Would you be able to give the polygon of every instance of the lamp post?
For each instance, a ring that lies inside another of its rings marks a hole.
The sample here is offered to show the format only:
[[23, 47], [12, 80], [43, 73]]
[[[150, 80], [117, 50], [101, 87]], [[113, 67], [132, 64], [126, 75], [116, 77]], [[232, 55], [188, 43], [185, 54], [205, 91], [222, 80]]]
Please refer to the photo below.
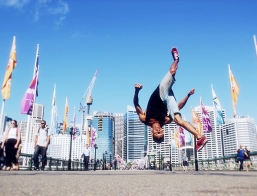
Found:
[[74, 127], [70, 127], [70, 137], [71, 135], [70, 140], [70, 149], [69, 154], [68, 167], [69, 172], [71, 169], [71, 158], [72, 144], [73, 128]]
[[161, 167], [161, 163], [160, 150], [159, 152], [159, 171]]
[[94, 172], [96, 169], [96, 163], [97, 165], [96, 158], [96, 149], [98, 148], [96, 143], [95, 145], [94, 143], [95, 152], [94, 165]]
[[169, 167], [170, 171], [172, 171], [172, 167], [171, 156], [171, 144], [170, 147], [170, 169]]
[[198, 171], [198, 165], [197, 152], [195, 147], [196, 145], [196, 137], [194, 137], [194, 147], [195, 161], [195, 171]]
[[105, 171], [106, 169], [107, 157], [108, 152], [106, 150], [105, 152]]
[[112, 161], [112, 155], [110, 151], [110, 169], [111, 171]]

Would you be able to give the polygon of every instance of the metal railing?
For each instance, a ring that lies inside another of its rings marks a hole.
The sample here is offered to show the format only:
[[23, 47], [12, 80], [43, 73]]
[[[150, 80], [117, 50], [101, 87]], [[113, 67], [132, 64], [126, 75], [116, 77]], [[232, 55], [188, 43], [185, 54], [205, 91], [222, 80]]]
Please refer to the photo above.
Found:
[[[198, 170], [238, 170], [239, 168], [239, 163], [236, 162], [237, 154], [235, 154], [231, 155], [222, 157], [217, 157], [210, 159], [198, 160]], [[249, 167], [249, 171], [252, 170], [257, 170], [257, 151], [256, 151], [248, 153], [250, 154], [251, 163]], [[172, 164], [172, 170], [183, 170], [182, 164], [180, 163], [175, 163], [177, 164]], [[188, 165], [187, 170], [195, 170], [195, 161], [188, 161]]]
[[[238, 164], [236, 161], [237, 154], [227, 156], [211, 158], [211, 159], [198, 160], [198, 170], [238, 170], [239, 166], [239, 162]], [[47, 163], [45, 167], [45, 170], [52, 170], [59, 171], [57, 170], [63, 171], [68, 170], [68, 160], [58, 159], [57, 158], [47, 157]], [[22, 153], [21, 154], [18, 161], [20, 170], [31, 170], [34, 168], [32, 154], [28, 154]], [[75, 160], [71, 161], [71, 170], [77, 171], [81, 171], [84, 170], [84, 162], [81, 160]], [[251, 165], [249, 166], [249, 170], [257, 170], [257, 151], [253, 151], [255, 152], [250, 152]], [[173, 163], [172, 166], [172, 170], [175, 171], [183, 170], [182, 164], [180, 163]], [[195, 161], [188, 161], [188, 165], [187, 170], [195, 170]], [[96, 168], [96, 170], [110, 169], [109, 167], [105, 168], [103, 164], [99, 163], [97, 163]], [[169, 164], [164, 163], [160, 165], [162, 171], [163, 170], [169, 170]], [[89, 162], [89, 170], [94, 170], [94, 162]], [[156, 167], [153, 167], [157, 170], [159, 170], [159, 165], [156, 164]]]

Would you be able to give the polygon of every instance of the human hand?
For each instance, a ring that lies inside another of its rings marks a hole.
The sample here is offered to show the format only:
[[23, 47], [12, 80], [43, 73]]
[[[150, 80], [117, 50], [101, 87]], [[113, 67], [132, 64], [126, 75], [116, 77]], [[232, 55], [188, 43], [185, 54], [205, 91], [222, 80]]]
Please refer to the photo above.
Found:
[[16, 144], [15, 143], [14, 148], [18, 148], [18, 144]]
[[141, 84], [136, 84], [133, 86], [137, 89], [141, 90], [143, 87]]
[[188, 96], [192, 96], [190, 95], [194, 94], [195, 89], [191, 89], [188, 94]]

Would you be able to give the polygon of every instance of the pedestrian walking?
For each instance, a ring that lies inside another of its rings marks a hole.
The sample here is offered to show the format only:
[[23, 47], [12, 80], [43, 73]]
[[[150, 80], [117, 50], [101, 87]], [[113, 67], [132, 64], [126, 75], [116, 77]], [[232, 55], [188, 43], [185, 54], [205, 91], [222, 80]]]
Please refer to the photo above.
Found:
[[172, 56], [174, 61], [171, 66], [168, 72], [164, 77], [161, 82], [154, 91], [150, 97], [147, 107], [146, 111], [144, 113], [139, 104], [139, 100], [138, 95], [143, 86], [140, 84], [135, 84], [134, 104], [137, 113], [141, 122], [145, 123], [144, 124], [152, 127], [152, 134], [154, 142], [161, 143], [164, 139], [164, 133], [162, 127], [163, 126], [172, 122], [173, 121], [178, 125], [182, 127], [194, 135], [197, 139], [196, 150], [198, 151], [202, 149], [206, 143], [207, 139], [204, 135], [200, 135], [192, 125], [186, 121], [183, 120], [179, 111], [182, 109], [191, 95], [194, 94], [195, 89], [193, 89], [187, 93], [186, 97], [177, 104], [174, 93], [172, 87], [175, 81], [175, 75], [178, 68], [179, 57], [177, 48], [173, 47], [171, 51]]
[[47, 152], [48, 146], [50, 143], [50, 133], [48, 128], [46, 125], [46, 121], [44, 120], [42, 120], [40, 124], [41, 124], [41, 127], [37, 130], [34, 143], [34, 149], [35, 149], [33, 157], [34, 165], [34, 170], [39, 170], [39, 162], [38, 158], [40, 154], [42, 157], [42, 164], [40, 170], [44, 170], [47, 162], [46, 154]]
[[88, 144], [86, 144], [84, 149], [83, 152], [82, 156], [84, 164], [84, 170], [86, 171], [90, 170], [88, 168], [89, 161], [91, 158], [90, 159], [91, 155], [91, 151], [88, 147]]
[[242, 171], [243, 169], [244, 156], [248, 156], [245, 152], [245, 151], [242, 147], [242, 146], [241, 144], [238, 150], [237, 148], [237, 158], [240, 164], [239, 165], [239, 171]]
[[188, 165], [188, 159], [186, 155], [184, 153], [182, 156], [182, 166], [184, 171], [187, 171]]
[[12, 120], [11, 124], [11, 128], [6, 131], [2, 143], [1, 148], [3, 149], [5, 144], [6, 164], [6, 168], [3, 169], [7, 170], [18, 170], [18, 163], [16, 157], [18, 146], [21, 140], [21, 136], [20, 131], [18, 128], [17, 122], [16, 120]]

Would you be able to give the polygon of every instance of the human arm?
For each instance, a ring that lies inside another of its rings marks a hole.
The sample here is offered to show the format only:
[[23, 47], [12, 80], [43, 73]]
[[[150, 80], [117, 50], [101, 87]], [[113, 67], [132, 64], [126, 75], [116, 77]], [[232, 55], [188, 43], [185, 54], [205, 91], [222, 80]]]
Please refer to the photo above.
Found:
[[19, 129], [17, 129], [17, 135], [18, 133], [17, 137], [17, 141], [14, 147], [14, 148], [18, 148], [21, 138], [21, 133]]
[[46, 144], [45, 148], [46, 147], [47, 149], [50, 142], [50, 135], [48, 135]]
[[143, 86], [140, 84], [136, 84], [134, 85], [135, 89], [135, 92], [133, 102], [137, 113], [141, 122], [145, 122], [146, 117], [145, 114], [141, 108], [139, 104], [139, 100], [138, 96], [139, 92], [142, 88]]
[[4, 148], [4, 145], [8, 134], [9, 130], [5, 132], [3, 141], [2, 142], [1, 148]]
[[36, 147], [38, 139], [38, 135], [35, 136], [34, 145], [34, 150]]
[[178, 104], [178, 107], [180, 111], [183, 107], [184, 107], [187, 102], [187, 101], [192, 94], [194, 94], [195, 89], [191, 89], [187, 95], [185, 95], [187, 96], [183, 98]]

